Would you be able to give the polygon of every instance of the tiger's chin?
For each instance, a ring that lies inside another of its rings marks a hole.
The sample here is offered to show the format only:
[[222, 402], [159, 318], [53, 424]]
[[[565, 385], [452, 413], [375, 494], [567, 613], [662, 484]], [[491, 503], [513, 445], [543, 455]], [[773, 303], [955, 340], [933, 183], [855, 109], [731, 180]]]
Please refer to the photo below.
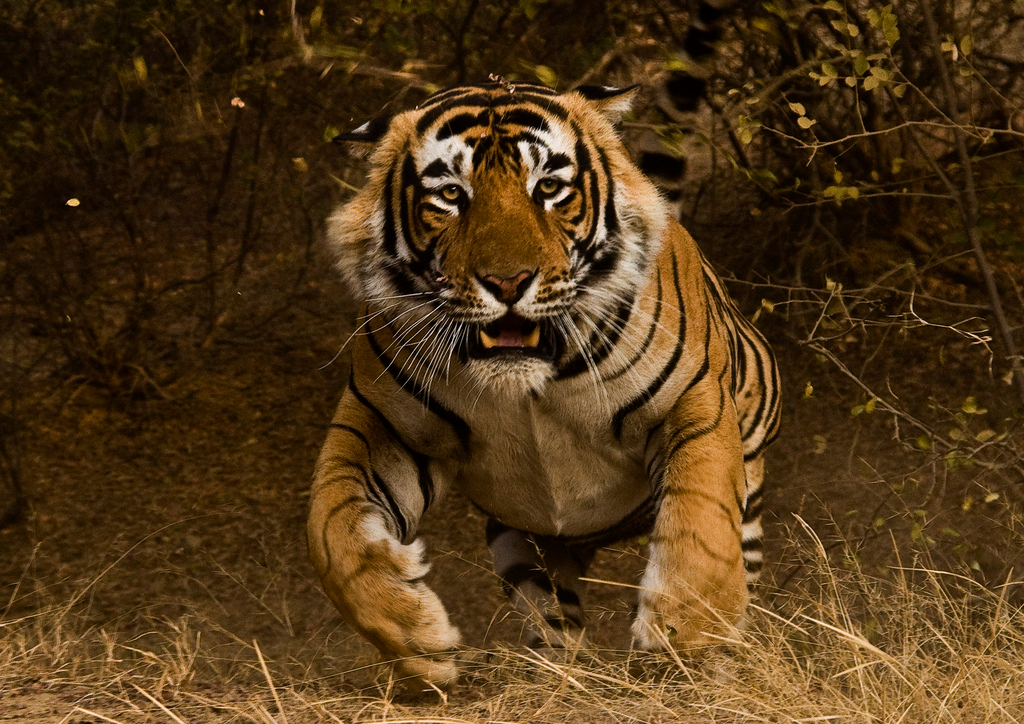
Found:
[[469, 366], [470, 373], [476, 378], [479, 386], [490, 391], [498, 397], [519, 398], [536, 393], [540, 393], [555, 376], [556, 370], [553, 361], [542, 358], [513, 353], [492, 356], [487, 358], [474, 360]]
[[511, 312], [485, 325], [479, 326], [470, 337], [468, 348], [469, 366], [480, 385], [501, 396], [517, 397], [539, 392], [555, 375], [555, 359], [563, 346], [551, 323], [545, 320], [536, 321], [527, 319]]

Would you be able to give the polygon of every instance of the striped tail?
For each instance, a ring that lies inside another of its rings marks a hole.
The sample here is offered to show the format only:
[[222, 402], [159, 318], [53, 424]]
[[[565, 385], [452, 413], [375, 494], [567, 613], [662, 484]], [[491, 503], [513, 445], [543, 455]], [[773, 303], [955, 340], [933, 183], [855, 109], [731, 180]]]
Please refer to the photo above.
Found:
[[[699, 125], [695, 116], [699, 110], [700, 102], [706, 95], [708, 81], [711, 76], [715, 45], [722, 38], [724, 22], [739, 0], [701, 0], [686, 29], [681, 48], [673, 49], [673, 68], [667, 72], [656, 92], [656, 105], [663, 123], [674, 125], [685, 134], [693, 134]], [[677, 148], [669, 148], [657, 134], [652, 133], [640, 139], [635, 155], [638, 167], [658, 186], [666, 200], [672, 205], [675, 217], [680, 219], [683, 196], [683, 184], [694, 153]]]

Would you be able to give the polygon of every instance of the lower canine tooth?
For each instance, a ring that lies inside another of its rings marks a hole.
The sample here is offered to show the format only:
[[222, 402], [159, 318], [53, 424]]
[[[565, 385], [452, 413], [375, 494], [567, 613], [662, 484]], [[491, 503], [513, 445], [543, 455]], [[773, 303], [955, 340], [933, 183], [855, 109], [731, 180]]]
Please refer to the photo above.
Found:
[[496, 347], [499, 341], [496, 338], [492, 337], [485, 332], [481, 330], [480, 333], [480, 341], [484, 348], [488, 349]]
[[540, 337], [540, 327], [536, 326], [533, 330], [523, 338], [523, 347], [536, 347], [539, 345]]

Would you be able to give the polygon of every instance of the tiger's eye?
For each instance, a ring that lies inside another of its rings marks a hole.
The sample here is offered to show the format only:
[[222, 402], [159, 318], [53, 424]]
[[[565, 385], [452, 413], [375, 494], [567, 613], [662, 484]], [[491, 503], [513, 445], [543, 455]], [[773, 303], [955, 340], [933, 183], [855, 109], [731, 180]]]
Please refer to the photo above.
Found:
[[541, 194], [548, 196], [555, 194], [562, 186], [562, 183], [555, 179], [547, 178], [542, 180], [538, 183], [537, 188]]
[[463, 193], [461, 187], [455, 184], [450, 184], [441, 188], [440, 193], [445, 200], [454, 202], [460, 198]]

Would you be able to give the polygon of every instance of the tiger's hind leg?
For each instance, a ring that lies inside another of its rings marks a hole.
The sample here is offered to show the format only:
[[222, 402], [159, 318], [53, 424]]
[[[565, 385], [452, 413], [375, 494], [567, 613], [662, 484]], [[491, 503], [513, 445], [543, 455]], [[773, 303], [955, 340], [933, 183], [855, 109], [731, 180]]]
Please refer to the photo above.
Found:
[[491, 551], [495, 570], [513, 607], [527, 621], [523, 641], [529, 647], [575, 648], [581, 645], [585, 621], [582, 599], [585, 584], [581, 579], [594, 557], [595, 549], [582, 546], [574, 546], [556, 538], [536, 535], [508, 527], [490, 518], [487, 525], [487, 541]]

